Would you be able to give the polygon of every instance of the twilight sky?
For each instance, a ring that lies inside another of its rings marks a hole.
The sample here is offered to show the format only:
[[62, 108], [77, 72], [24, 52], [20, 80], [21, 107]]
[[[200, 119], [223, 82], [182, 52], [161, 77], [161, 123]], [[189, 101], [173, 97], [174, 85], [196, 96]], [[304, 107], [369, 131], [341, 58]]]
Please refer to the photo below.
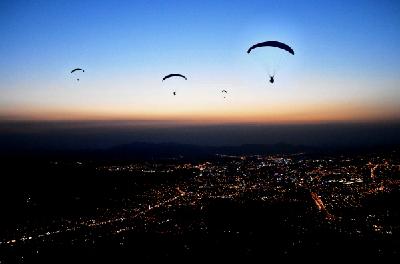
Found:
[[[233, 1], [229, 0], [191, 1], [70, 1], [16, 1], [2, 0], [0, 6], [0, 119], [7, 120], [106, 120], [165, 120], [207, 122], [308, 123], [332, 121], [400, 120], [400, 1], [388, 1]], [[295, 56], [281, 52], [255, 52], [249, 55], [245, 52], [251, 44], [266, 40], [279, 40], [293, 47], [296, 52]], [[267, 83], [267, 70], [271, 62], [280, 62], [274, 85]], [[161, 82], [162, 76], [174, 72], [185, 74], [189, 81]], [[87, 71], [79, 75], [80, 83], [70, 73], [70, 69], [81, 67]], [[221, 89], [228, 90], [227, 98], [222, 98]], [[178, 92], [177, 96], [171, 96], [174, 89]]]

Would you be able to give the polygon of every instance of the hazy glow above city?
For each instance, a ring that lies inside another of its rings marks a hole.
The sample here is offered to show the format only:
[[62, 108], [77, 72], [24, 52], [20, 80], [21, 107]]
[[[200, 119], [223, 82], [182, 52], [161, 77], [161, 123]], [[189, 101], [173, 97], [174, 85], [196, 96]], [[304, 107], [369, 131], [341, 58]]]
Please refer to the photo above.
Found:
[[[400, 53], [398, 49], [400, 42], [400, 4], [396, 1], [317, 1], [305, 4], [297, 1], [124, 1], [117, 5], [111, 1], [40, 1], [29, 3], [14, 1], [5, 1], [0, 4], [0, 32], [3, 40], [0, 46], [0, 120], [163, 120], [197, 122], [213, 122], [310, 123], [332, 121], [375, 121], [400, 119], [400, 96], [399, 85]], [[296, 51], [296, 56], [286, 56], [279, 67], [274, 84], [268, 83], [263, 58], [245, 52], [251, 44], [270, 39], [282, 41], [291, 45]], [[189, 77], [183, 84], [162, 83], [161, 78], [170, 72], [180, 72]], [[76, 67], [82, 67], [87, 71], [81, 74], [79, 83], [69, 72]], [[225, 99], [221, 92], [222, 88], [228, 91]], [[171, 94], [177, 88], [177, 97]]]

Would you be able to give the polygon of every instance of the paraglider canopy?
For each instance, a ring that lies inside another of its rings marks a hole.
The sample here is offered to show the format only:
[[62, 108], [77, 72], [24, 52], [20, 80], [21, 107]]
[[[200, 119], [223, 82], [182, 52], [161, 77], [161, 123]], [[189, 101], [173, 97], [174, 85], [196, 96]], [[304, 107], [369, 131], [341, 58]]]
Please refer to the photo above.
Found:
[[187, 79], [184, 75], [180, 74], [169, 74], [165, 76], [164, 76], [162, 80], [163, 81], [169, 78], [174, 77], [180, 77], [185, 79], [186, 81]]
[[72, 70], [71, 73], [75, 72], [76, 71], [80, 71], [85, 72], [83, 69], [79, 68], [76, 68]]
[[285, 50], [293, 55], [294, 55], [294, 51], [291, 47], [284, 43], [277, 41], [266, 41], [264, 42], [258, 43], [250, 47], [247, 51], [248, 55], [253, 49], [261, 47], [274, 47], [279, 48]]

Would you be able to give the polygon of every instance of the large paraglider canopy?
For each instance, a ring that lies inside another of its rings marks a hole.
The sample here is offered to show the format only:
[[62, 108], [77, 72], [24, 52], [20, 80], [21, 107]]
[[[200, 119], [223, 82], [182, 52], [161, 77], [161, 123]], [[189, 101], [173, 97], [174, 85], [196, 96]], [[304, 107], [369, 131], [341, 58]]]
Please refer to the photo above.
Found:
[[247, 53], [250, 53], [253, 49], [261, 47], [274, 47], [282, 49], [287, 51], [293, 55], [294, 55], [294, 51], [291, 47], [284, 43], [277, 41], [266, 41], [264, 42], [258, 43], [250, 47], [247, 51]]
[[286, 56], [285, 53], [280, 52], [279, 49], [280, 49], [294, 55], [294, 50], [288, 45], [284, 43], [277, 41], [265, 41], [252, 45], [247, 51], [248, 55], [253, 49], [264, 48], [261, 52], [257, 52], [259, 57], [260, 55], [262, 59], [261, 61], [263, 65], [268, 73], [269, 81], [272, 85], [275, 81], [274, 78], [278, 68], [279, 68], [282, 61]]
[[184, 75], [180, 74], [169, 74], [165, 76], [164, 76], [162, 80], [163, 81], [169, 78], [174, 77], [180, 77], [185, 79], [186, 81], [187, 79]]

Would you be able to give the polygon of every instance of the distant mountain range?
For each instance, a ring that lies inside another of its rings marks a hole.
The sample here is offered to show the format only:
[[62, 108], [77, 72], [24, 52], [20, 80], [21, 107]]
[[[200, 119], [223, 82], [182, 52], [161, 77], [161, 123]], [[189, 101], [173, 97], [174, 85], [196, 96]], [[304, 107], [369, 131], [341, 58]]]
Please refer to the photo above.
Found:
[[149, 143], [137, 142], [135, 143], [120, 145], [109, 149], [103, 150], [104, 154], [114, 157], [151, 158], [173, 158], [177, 157], [190, 158], [196, 158], [214, 156], [217, 154], [228, 155], [246, 155], [269, 154], [291, 153], [315, 151], [315, 148], [293, 145], [282, 143], [268, 145], [258, 144], [248, 144], [236, 146], [202, 146], [186, 144], [172, 143]]
[[190, 144], [170, 143], [158, 143], [134, 142], [134, 143], [119, 145], [113, 147], [100, 149], [68, 150], [40, 149], [23, 149], [12, 151], [5, 149], [0, 149], [0, 157], [23, 157], [32, 159], [39, 158], [63, 159], [78, 160], [120, 161], [139, 160], [151, 160], [174, 159], [178, 158], [182, 160], [207, 159], [214, 157], [218, 154], [223, 155], [258, 155], [281, 154], [308, 153], [306, 154], [325, 154], [342, 152], [346, 153], [363, 152], [367, 151], [372, 152], [384, 150], [391, 150], [395, 149], [399, 150], [399, 146], [386, 145], [352, 148], [334, 147], [330, 146], [320, 147], [315, 147], [282, 143], [272, 144], [246, 144], [235, 146], [203, 146]]
[[256, 155], [292, 153], [305, 152], [314, 152], [316, 148], [298, 145], [293, 145], [282, 143], [266, 145], [262, 144], [249, 144], [234, 146], [204, 146], [188, 144], [172, 143], [158, 143], [134, 142], [134, 143], [119, 145], [109, 148], [97, 149], [75, 150], [65, 150], [43, 149], [34, 148], [10, 150], [0, 150], [0, 156], [7, 157], [7, 156], [41, 157], [56, 157], [72, 159], [114, 160], [140, 160], [163, 159], [172, 159], [176, 158], [185, 159], [192, 159], [211, 158], [218, 154], [225, 155]]

